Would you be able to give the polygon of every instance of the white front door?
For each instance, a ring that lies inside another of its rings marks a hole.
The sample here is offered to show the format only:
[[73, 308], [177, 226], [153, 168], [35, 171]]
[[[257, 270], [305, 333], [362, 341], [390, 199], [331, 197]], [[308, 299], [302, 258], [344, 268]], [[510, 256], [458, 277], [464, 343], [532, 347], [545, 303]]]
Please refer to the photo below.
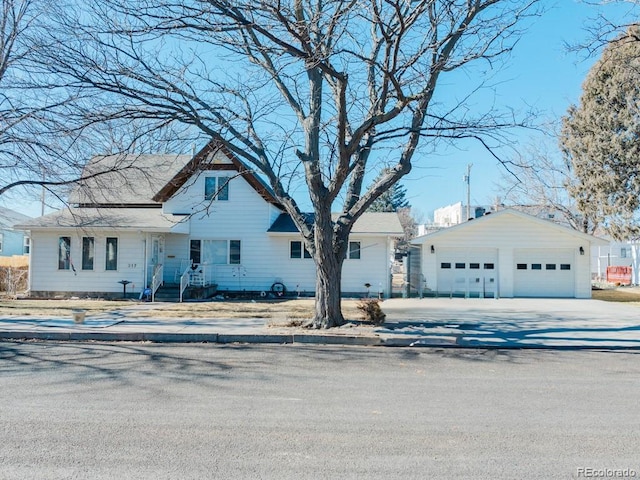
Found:
[[153, 266], [164, 263], [164, 235], [153, 235], [151, 241], [152, 246], [151, 251], [151, 265]]

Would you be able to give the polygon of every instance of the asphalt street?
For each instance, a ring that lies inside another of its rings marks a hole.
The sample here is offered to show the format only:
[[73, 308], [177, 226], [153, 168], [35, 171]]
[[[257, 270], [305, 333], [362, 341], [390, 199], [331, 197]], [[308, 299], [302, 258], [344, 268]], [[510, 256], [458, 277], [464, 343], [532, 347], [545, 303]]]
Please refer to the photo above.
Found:
[[556, 479], [587, 478], [586, 473], [625, 468], [640, 477], [640, 416], [637, 409], [640, 396], [640, 354], [632, 351], [475, 350], [295, 345], [191, 345], [128, 343], [106, 343], [0, 342], [0, 478], [5, 479], [272, 479], [428, 479]]

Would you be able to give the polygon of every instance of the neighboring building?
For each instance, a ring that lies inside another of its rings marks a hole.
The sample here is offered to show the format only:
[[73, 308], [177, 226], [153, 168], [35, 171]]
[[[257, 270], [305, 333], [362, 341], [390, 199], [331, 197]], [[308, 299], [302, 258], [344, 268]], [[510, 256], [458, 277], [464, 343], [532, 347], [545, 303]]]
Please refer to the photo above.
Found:
[[[177, 284], [199, 288], [216, 285], [218, 292], [252, 292], [265, 295], [282, 290], [312, 295], [315, 289], [315, 265], [303, 247], [302, 238], [268, 186], [216, 138], [194, 156], [143, 155], [127, 157], [133, 167], [97, 177], [76, 191], [69, 200], [72, 207], [33, 220], [22, 225], [32, 233], [30, 286], [31, 296], [71, 295], [119, 296], [125, 287], [130, 295], [139, 295], [146, 285]], [[349, 239], [349, 252], [344, 263], [342, 282], [343, 294], [362, 294], [368, 290], [366, 284], [386, 297], [390, 291], [390, 266], [395, 238], [402, 236], [402, 229], [396, 213], [366, 213], [356, 223]], [[86, 166], [85, 173], [99, 172], [114, 163], [115, 157], [96, 157]]]
[[[469, 219], [467, 215], [467, 206], [460, 202], [439, 208], [434, 211], [434, 218], [433, 223], [428, 224], [418, 225], [418, 236], [424, 235], [465, 222]], [[472, 206], [469, 210], [472, 219], [481, 217], [487, 213], [494, 211], [494, 207], [484, 206]]]
[[613, 266], [618, 267], [624, 266], [632, 268], [631, 284], [640, 285], [640, 243], [636, 242], [619, 242], [611, 240], [608, 245], [595, 247], [591, 250], [592, 280], [603, 282], [607, 280], [607, 267]]
[[421, 246], [421, 269], [426, 289], [432, 294], [483, 297], [550, 297], [591, 298], [590, 246], [606, 246], [609, 242], [512, 209], [506, 209], [415, 239], [411, 243]]
[[31, 218], [8, 208], [0, 207], [0, 256], [4, 257], [9, 256], [29, 254], [29, 248], [30, 246], [29, 237], [24, 231], [14, 228], [17, 224], [27, 222]]

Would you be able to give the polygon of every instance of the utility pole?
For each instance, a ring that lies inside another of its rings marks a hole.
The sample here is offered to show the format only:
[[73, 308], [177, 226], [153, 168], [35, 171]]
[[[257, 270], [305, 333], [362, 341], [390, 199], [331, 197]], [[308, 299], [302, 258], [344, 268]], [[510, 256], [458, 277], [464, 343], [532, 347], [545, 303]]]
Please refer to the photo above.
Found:
[[467, 221], [472, 218], [471, 217], [470, 195], [470, 175], [471, 167], [474, 165], [471, 163], [467, 165], [467, 172], [463, 179], [466, 182], [467, 186]]
[[44, 216], [45, 212], [45, 188], [44, 183], [46, 179], [44, 166], [42, 167], [41, 168], [42, 176], [42, 180], [43, 184], [41, 186], [41, 216]]

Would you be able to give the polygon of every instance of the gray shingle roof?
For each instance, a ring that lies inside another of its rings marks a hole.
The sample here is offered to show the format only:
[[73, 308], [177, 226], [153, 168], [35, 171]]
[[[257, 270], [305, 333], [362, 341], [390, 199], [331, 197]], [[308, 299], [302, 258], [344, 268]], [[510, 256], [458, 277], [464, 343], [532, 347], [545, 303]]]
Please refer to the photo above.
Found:
[[[399, 236], [403, 235], [403, 230], [399, 220], [398, 215], [394, 212], [365, 212], [355, 223], [351, 234], [377, 234]], [[297, 233], [298, 230], [290, 216], [283, 212], [276, 220], [269, 229], [268, 232], [273, 233]], [[314, 214], [310, 213], [305, 213], [306, 220], [310, 225], [314, 220]], [[338, 214], [333, 214], [334, 220], [338, 218]]]
[[183, 222], [185, 216], [180, 216], [163, 214], [161, 209], [157, 208], [69, 208], [52, 213], [20, 224], [19, 228], [30, 230], [58, 228], [83, 228], [87, 229], [106, 228], [112, 230], [133, 230], [142, 229], [149, 231], [187, 233], [188, 225]]
[[160, 155], [142, 154], [140, 155], [120, 155], [98, 156], [94, 157], [88, 162], [83, 171], [83, 177], [95, 176], [83, 181], [70, 195], [69, 204], [90, 205], [107, 205], [120, 204], [124, 205], [157, 204], [152, 198], [159, 191], [177, 174], [192, 157], [188, 155]]
[[30, 219], [30, 217], [13, 210], [4, 207], [0, 207], [0, 228], [4, 228], [8, 229], [21, 222], [26, 221]]

